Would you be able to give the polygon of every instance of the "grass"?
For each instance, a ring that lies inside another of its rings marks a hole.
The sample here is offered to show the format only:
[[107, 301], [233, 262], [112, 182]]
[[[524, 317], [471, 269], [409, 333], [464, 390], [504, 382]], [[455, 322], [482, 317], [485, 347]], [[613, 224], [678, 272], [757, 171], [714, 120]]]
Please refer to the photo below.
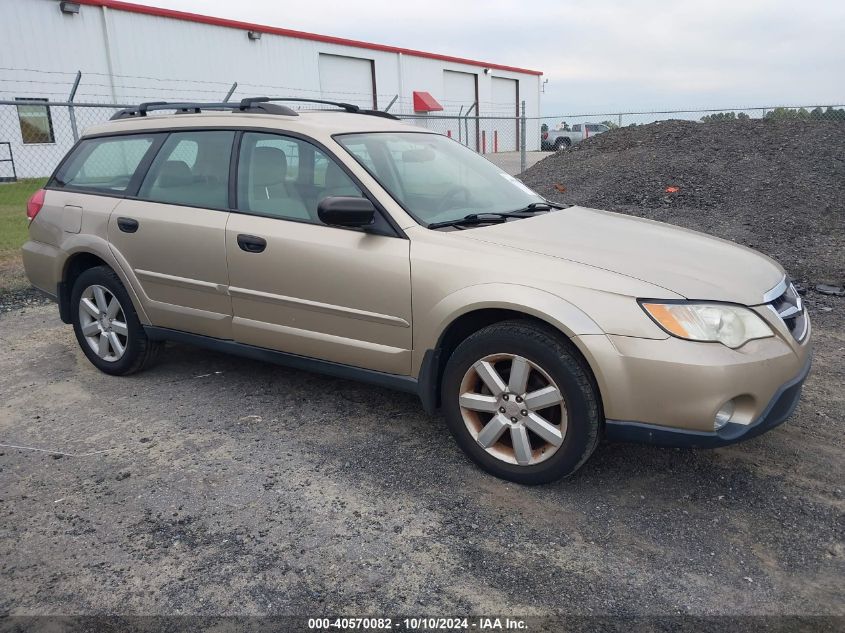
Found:
[[26, 216], [26, 202], [33, 192], [44, 185], [47, 179], [23, 179], [13, 183], [0, 183], [0, 293], [13, 290], [18, 290], [28, 285], [23, 269], [20, 257], [20, 248], [27, 239], [28, 229], [28, 222]]
[[13, 251], [18, 251], [27, 238], [26, 202], [35, 191], [44, 185], [47, 179], [23, 179], [13, 183], [0, 183], [0, 256], [7, 255]]

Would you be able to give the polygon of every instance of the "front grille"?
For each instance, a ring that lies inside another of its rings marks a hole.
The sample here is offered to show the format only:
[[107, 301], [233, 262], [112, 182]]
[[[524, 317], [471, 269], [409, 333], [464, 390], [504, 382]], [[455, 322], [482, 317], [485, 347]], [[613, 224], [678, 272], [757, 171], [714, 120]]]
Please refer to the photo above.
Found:
[[806, 335], [808, 328], [808, 320], [806, 310], [803, 305], [802, 299], [792, 283], [789, 283], [782, 294], [768, 303], [769, 307], [773, 310], [784, 323], [790, 332], [797, 341], [802, 341]]

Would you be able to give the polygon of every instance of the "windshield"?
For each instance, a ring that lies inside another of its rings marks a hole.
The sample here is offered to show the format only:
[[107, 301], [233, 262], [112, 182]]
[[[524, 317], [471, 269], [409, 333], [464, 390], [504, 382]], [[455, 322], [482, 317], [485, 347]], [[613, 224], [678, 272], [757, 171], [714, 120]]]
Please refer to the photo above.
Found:
[[533, 203], [543, 202], [543, 198], [475, 152], [442, 135], [429, 133], [402, 132], [398, 133], [370, 133], [338, 135], [336, 139], [391, 195], [403, 208], [419, 222], [426, 225], [463, 218], [469, 214], [503, 213], [522, 209]]

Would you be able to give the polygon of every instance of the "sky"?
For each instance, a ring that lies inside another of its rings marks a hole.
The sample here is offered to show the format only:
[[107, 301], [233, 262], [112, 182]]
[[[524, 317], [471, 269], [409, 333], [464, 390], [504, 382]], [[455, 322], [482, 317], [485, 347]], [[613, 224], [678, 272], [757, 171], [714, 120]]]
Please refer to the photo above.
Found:
[[738, 109], [757, 106], [845, 104], [845, 0], [593, 0], [587, 1], [521, 0], [423, 0], [416, 2], [369, 0], [358, 2], [251, 0], [134, 0], [139, 3], [324, 34], [446, 54], [542, 71], [547, 81], [541, 103], [542, 114], [710, 108]]

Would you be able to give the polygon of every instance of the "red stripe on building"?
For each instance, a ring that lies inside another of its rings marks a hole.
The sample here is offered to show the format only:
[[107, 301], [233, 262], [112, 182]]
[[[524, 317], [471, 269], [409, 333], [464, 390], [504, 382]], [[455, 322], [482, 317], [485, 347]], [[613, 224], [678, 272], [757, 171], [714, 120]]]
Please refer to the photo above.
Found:
[[103, 7], [123, 11], [238, 29], [258, 31], [264, 33], [365, 49], [439, 60], [525, 74], [542, 75], [541, 71], [527, 69], [410, 49], [306, 32], [204, 15], [181, 11], [126, 2], [119, 0], [76, 0], [79, 4]]

